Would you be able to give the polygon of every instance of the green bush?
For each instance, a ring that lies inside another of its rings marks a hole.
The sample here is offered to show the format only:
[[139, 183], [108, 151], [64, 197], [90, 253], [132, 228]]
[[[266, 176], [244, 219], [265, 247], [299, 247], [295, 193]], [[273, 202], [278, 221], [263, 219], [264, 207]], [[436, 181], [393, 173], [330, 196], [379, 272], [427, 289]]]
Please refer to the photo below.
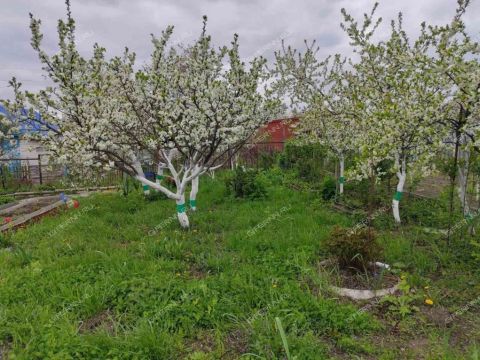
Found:
[[336, 183], [335, 179], [330, 176], [326, 176], [323, 180], [321, 189], [322, 197], [325, 200], [330, 200], [334, 198], [336, 194]]
[[283, 169], [288, 169], [295, 170], [300, 178], [306, 181], [313, 182], [317, 182], [323, 175], [325, 166], [324, 162], [327, 157], [327, 153], [324, 147], [318, 144], [313, 144], [301, 145], [290, 143], [286, 143], [284, 151], [279, 157], [279, 166]]
[[343, 268], [354, 268], [362, 271], [368, 264], [370, 262], [378, 260], [382, 253], [382, 248], [376, 240], [376, 235], [373, 230], [365, 227], [362, 227], [358, 229], [349, 229], [336, 226], [325, 243], [325, 246], [328, 253], [337, 258], [339, 265]]
[[385, 190], [381, 185], [385, 185], [385, 183], [381, 184], [376, 184], [372, 190], [372, 185], [369, 179], [363, 179], [359, 181], [355, 180], [348, 181], [345, 186], [344, 202], [348, 203], [350, 206], [358, 208], [368, 209], [369, 205], [375, 208], [383, 207], [385, 204], [390, 202], [394, 194]]
[[0, 205], [7, 204], [15, 201], [15, 198], [13, 196], [5, 195], [4, 196], [0, 196]]
[[456, 193], [453, 199], [454, 203], [454, 213], [450, 215], [450, 187], [447, 187], [440, 195], [437, 199], [428, 199], [413, 197], [410, 198], [406, 201], [400, 203], [401, 208], [400, 212], [406, 223], [410, 223], [423, 226], [445, 229], [450, 225], [454, 226], [457, 223], [463, 220], [460, 202]]
[[258, 160], [257, 167], [261, 169], [266, 170], [272, 168], [277, 162], [277, 155], [274, 153], [265, 152], [261, 152], [259, 155]]
[[273, 167], [269, 169], [259, 172], [258, 177], [259, 180], [263, 183], [269, 186], [278, 186], [283, 184], [287, 174], [281, 168], [277, 167]]
[[242, 167], [237, 167], [230, 177], [229, 175], [226, 179], [226, 187], [228, 195], [232, 195], [237, 198], [241, 198], [256, 199], [265, 198], [267, 194], [266, 187], [264, 183], [258, 175], [259, 175], [257, 171], [252, 169], [245, 169]]
[[326, 149], [319, 144], [298, 144], [290, 142], [285, 144], [284, 151], [280, 159], [284, 167], [289, 168], [298, 163], [306, 159], [310, 159], [315, 158], [318, 160], [326, 157]]

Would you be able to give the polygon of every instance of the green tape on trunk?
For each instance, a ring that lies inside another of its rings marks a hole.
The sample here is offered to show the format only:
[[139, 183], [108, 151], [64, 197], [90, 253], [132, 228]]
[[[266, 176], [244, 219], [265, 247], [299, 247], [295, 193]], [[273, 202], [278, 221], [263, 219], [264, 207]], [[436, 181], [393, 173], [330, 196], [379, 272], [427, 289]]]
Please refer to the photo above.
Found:
[[345, 182], [345, 177], [341, 176], [340, 178], [339, 176], [339, 182], [340, 184], [344, 184]]
[[190, 199], [190, 207], [194, 208], [195, 206], [196, 208], [196, 200], [192, 199]]
[[161, 180], [162, 180], [164, 176], [162, 175], [156, 175], [156, 179]]
[[397, 191], [394, 196], [394, 200], [400, 201], [403, 195], [403, 193], [399, 191]]
[[177, 204], [177, 212], [180, 213], [184, 213], [186, 210], [185, 204]]
[[149, 185], [144, 185], [142, 186], [144, 191], [148, 191], [149, 189]]

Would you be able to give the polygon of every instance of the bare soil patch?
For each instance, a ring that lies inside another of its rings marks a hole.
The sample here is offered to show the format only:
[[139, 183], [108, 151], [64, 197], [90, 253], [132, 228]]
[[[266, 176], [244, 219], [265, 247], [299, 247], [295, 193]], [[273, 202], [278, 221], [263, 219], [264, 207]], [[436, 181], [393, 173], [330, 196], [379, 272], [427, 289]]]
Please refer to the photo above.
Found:
[[375, 265], [374, 264], [367, 266], [362, 270], [351, 267], [352, 268], [341, 268], [336, 261], [324, 261], [323, 264], [319, 264], [320, 270], [327, 271], [334, 276], [334, 285], [341, 288], [347, 288], [357, 290], [375, 290], [383, 288], [390, 288], [394, 286], [398, 283], [399, 279], [396, 275], [391, 274], [389, 270]]
[[239, 328], [229, 332], [224, 342], [225, 347], [226, 349], [225, 353], [222, 357], [222, 359], [238, 359], [242, 355], [248, 352], [249, 349], [248, 344], [248, 335], [246, 331]]
[[85, 333], [94, 332], [98, 330], [102, 329], [111, 335], [113, 335], [115, 331], [114, 323], [115, 325], [114, 316], [109, 309], [107, 309], [87, 319], [80, 324], [79, 331], [81, 333]]

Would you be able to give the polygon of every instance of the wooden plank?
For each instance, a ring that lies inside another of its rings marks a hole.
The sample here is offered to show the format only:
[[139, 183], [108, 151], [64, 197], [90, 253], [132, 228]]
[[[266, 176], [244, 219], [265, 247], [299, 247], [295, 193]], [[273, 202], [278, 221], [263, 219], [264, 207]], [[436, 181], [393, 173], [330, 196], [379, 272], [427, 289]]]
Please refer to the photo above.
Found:
[[30, 221], [37, 217], [45, 214], [65, 204], [64, 200], [61, 200], [54, 203], [44, 207], [29, 214], [23, 216], [15, 220], [1, 226], [0, 231], [2, 232], [13, 229]]
[[53, 194], [51, 195], [62, 193], [62, 192], [67, 193], [75, 193], [85, 191], [109, 190], [115, 189], [119, 187], [120, 186], [106, 186], [102, 187], [88, 187], [72, 189], [62, 189], [43, 191], [24, 192], [10, 193], [0, 194], [0, 196], [15, 196], [13, 197], [24, 196], [44, 195]]
[[8, 209], [19, 204], [17, 201], [15, 201], [13, 202], [1, 205], [0, 206], [0, 211]]
[[31, 161], [36, 161], [39, 159], [35, 158], [12, 158], [10, 159], [6, 158], [8, 159], [0, 159], [0, 161], [4, 162], [19, 161], [28, 161], [33, 160]]
[[[13, 204], [12, 206], [1, 209], [0, 210], [0, 216], [22, 208], [36, 202], [40, 200], [40, 198], [36, 197], [32, 197], [34, 198], [30, 198], [22, 199]], [[49, 196], [41, 197], [41, 200], [48, 199], [58, 199], [58, 195], [51, 195]]]

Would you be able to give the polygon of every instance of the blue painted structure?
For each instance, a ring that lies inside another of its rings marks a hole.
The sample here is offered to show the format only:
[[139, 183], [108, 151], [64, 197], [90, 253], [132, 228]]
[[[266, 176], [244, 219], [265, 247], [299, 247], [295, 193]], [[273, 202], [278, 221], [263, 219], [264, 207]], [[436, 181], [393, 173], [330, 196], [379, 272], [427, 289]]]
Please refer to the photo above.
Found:
[[[35, 115], [35, 120], [29, 120], [21, 121], [18, 127], [18, 132], [14, 134], [12, 139], [2, 141], [0, 145], [4, 153], [8, 155], [6, 156], [13, 159], [21, 157], [20, 150], [20, 144], [22, 136], [28, 134], [45, 134], [46, 130], [42, 123], [40, 113], [36, 112]], [[8, 167], [10, 171], [13, 171], [21, 166], [21, 160], [13, 160], [8, 162]], [[5, 116], [9, 118], [12, 116], [3, 105], [0, 104], [0, 114]], [[24, 110], [26, 115], [27, 110]]]

